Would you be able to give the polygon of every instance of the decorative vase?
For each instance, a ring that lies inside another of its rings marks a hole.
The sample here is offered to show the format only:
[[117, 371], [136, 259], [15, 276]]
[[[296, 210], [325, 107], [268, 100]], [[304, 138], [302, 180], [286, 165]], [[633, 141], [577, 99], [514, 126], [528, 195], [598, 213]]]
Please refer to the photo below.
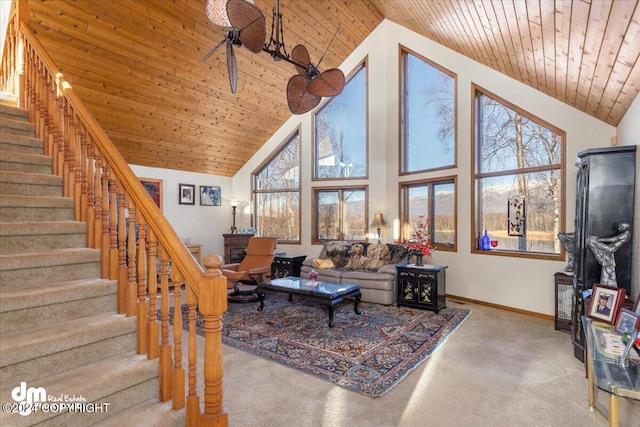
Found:
[[416, 258], [415, 261], [415, 266], [423, 266], [423, 256], [422, 252], [418, 251], [417, 250], [414, 254]]

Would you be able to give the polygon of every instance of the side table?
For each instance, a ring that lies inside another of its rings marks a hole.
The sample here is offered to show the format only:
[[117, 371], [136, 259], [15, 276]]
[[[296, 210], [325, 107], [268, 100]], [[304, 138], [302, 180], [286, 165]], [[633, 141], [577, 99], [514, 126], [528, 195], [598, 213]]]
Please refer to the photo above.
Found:
[[396, 264], [397, 271], [398, 299], [397, 305], [431, 310], [437, 313], [442, 309], [446, 308], [446, 277], [445, 273], [448, 266], [427, 265], [421, 266], [416, 266], [413, 264]]
[[302, 264], [306, 258], [306, 255], [297, 256], [293, 255], [280, 254], [275, 256], [271, 266], [271, 279], [275, 279], [290, 276], [300, 277], [300, 273]]
[[595, 387], [609, 394], [609, 426], [614, 427], [619, 426], [619, 397], [640, 401], [640, 366], [636, 361], [628, 360], [620, 360], [620, 356], [614, 356], [604, 351], [604, 334], [613, 332], [614, 326], [594, 321], [586, 316], [582, 316], [582, 323], [586, 341], [586, 354], [587, 374], [589, 390], [588, 391], [589, 405], [591, 409], [598, 409], [595, 405]]

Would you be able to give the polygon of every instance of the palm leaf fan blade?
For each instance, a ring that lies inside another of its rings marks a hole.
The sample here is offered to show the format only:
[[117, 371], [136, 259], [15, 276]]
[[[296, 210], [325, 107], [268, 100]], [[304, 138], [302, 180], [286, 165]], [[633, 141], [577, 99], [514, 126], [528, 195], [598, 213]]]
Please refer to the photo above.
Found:
[[321, 100], [321, 97], [312, 94], [307, 91], [307, 87], [309, 82], [309, 79], [301, 75], [295, 75], [289, 79], [287, 86], [287, 100], [290, 111], [294, 114], [303, 114], [309, 111], [319, 104]]

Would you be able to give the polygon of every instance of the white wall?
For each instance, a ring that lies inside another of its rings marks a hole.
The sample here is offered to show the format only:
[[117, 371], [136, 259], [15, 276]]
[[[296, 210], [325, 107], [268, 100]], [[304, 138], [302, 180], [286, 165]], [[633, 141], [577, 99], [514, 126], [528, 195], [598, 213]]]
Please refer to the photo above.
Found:
[[[232, 224], [232, 209], [229, 204], [229, 199], [234, 197], [232, 191], [231, 178], [214, 175], [140, 166], [136, 165], [130, 165], [134, 173], [140, 178], [163, 179], [163, 212], [169, 222], [183, 240], [190, 239], [191, 244], [202, 244], [201, 253], [203, 258], [209, 254], [217, 254], [224, 257], [224, 247], [222, 234], [229, 232]], [[217, 186], [221, 187], [221, 206], [199, 206], [199, 185]], [[196, 186], [196, 205], [179, 205], [178, 187], [180, 183], [187, 184], [192, 184]], [[242, 215], [237, 215], [237, 227], [239, 219]]]
[[[471, 82], [475, 83], [565, 131], [567, 135], [566, 213], [567, 231], [573, 231], [573, 220], [575, 212], [575, 172], [574, 163], [577, 153], [585, 149], [607, 146], [616, 129], [567, 105], [389, 21], [385, 19], [372, 33], [342, 64], [341, 68], [347, 75], [363, 58], [368, 57], [369, 83], [369, 180], [357, 181], [352, 184], [365, 183], [369, 185], [369, 211], [371, 218], [378, 209], [394, 222], [398, 220], [399, 206], [398, 183], [399, 118], [398, 43], [403, 45], [456, 73], [458, 77], [458, 130], [457, 168], [438, 173], [443, 175], [458, 174], [458, 249], [456, 253], [436, 252], [431, 262], [448, 265], [446, 293], [553, 316], [555, 303], [553, 274], [564, 267], [565, 263], [471, 253], [471, 212], [470, 199], [471, 177]], [[250, 200], [250, 174], [297, 126], [301, 126], [302, 148], [302, 245], [279, 245], [278, 251], [317, 257], [321, 247], [311, 245], [311, 207], [312, 135], [311, 112], [301, 116], [293, 116], [273, 135], [257, 153], [233, 178], [233, 187], [236, 194], [245, 200]], [[394, 241], [393, 229], [383, 229], [383, 241]], [[404, 181], [437, 175], [434, 172], [404, 177]], [[369, 237], [374, 238], [375, 229]], [[319, 182], [312, 186], [324, 185]]]
[[[636, 166], [635, 205], [633, 233], [633, 238], [632, 240], [633, 248], [632, 295], [635, 299], [640, 293], [640, 149], [636, 150]], [[636, 145], [640, 144], [640, 97], [636, 96], [634, 101], [617, 127], [617, 141], [618, 145]]]

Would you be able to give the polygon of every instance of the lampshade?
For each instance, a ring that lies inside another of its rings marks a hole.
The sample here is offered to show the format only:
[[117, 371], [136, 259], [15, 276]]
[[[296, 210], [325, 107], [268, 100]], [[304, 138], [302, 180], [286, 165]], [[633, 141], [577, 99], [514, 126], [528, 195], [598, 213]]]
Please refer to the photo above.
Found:
[[370, 226], [373, 227], [383, 227], [388, 225], [385, 220], [383, 214], [379, 212], [377, 212]]
[[231, 207], [237, 207], [239, 205], [240, 201], [239, 199], [230, 199], [229, 202]]

